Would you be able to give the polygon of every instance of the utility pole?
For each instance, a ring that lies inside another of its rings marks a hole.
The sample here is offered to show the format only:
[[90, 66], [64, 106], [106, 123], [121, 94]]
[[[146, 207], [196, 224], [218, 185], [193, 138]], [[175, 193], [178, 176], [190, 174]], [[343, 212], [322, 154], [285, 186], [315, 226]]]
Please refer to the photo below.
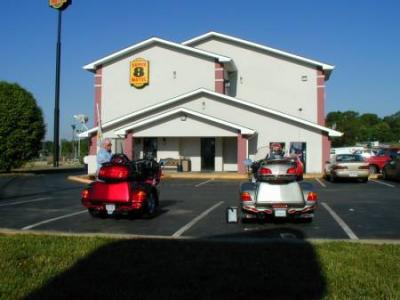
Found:
[[59, 117], [60, 111], [59, 113], [60, 83], [60, 71], [61, 49], [61, 37], [62, 11], [66, 9], [71, 3], [71, 0], [49, 0], [49, 6], [57, 10], [58, 10], [58, 27], [57, 34], [56, 57], [56, 69], [55, 92], [55, 96], [54, 119], [54, 138], [53, 161], [53, 167], [59, 167]]

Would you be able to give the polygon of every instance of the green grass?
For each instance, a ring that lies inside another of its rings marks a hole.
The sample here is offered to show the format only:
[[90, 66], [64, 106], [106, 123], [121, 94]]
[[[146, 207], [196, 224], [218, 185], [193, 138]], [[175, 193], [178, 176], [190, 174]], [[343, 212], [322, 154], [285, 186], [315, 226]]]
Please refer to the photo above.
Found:
[[245, 243], [194, 240], [118, 239], [95, 237], [78, 237], [23, 235], [0, 235], [0, 299], [195, 299], [400, 299], [400, 245], [378, 245], [341, 242], [331, 242], [316, 244], [287, 242]]

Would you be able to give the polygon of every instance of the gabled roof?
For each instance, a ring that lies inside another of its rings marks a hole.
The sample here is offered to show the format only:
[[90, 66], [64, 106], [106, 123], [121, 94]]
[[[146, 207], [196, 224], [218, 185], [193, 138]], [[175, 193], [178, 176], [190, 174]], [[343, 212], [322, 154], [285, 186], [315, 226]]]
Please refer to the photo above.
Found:
[[[150, 112], [163, 107], [190, 97], [203, 94], [219, 98], [234, 103], [258, 110], [264, 112], [289, 120], [293, 121], [297, 123], [305, 125], [328, 133], [329, 136], [335, 137], [339, 137], [343, 135], [343, 133], [337, 131], [315, 123], [290, 115], [284, 113], [276, 110], [270, 109], [260, 105], [239, 99], [215, 92], [202, 88], [201, 88], [182, 95], [178, 96], [148, 107], [142, 109], [113, 120], [103, 124], [102, 129], [105, 129], [109, 127], [117, 124], [139, 115]], [[97, 127], [93, 128], [80, 134], [79, 137], [86, 137], [93, 133], [97, 132]]]
[[248, 135], [252, 135], [257, 131], [245, 127], [210, 116], [188, 109], [187, 108], [179, 107], [163, 113], [155, 115], [140, 121], [121, 128], [115, 131], [115, 134], [119, 135], [123, 135], [127, 132], [131, 130], [163, 119], [176, 114], [184, 114], [194, 116], [204, 120], [210, 121], [227, 127], [232, 128], [241, 132], [241, 134]]
[[91, 71], [95, 71], [97, 67], [103, 64], [119, 58], [127, 54], [135, 51], [141, 48], [146, 47], [153, 44], [159, 44], [171, 47], [209, 58], [215, 59], [222, 63], [232, 62], [231, 58], [225, 56], [202, 50], [191, 47], [176, 43], [161, 39], [157, 37], [151, 38], [123, 49], [117, 52], [111, 54], [107, 56], [83, 66], [83, 69]]
[[335, 67], [332, 65], [327, 64], [306, 58], [286, 52], [259, 44], [238, 38], [231, 36], [215, 32], [211, 32], [204, 34], [186, 41], [181, 44], [183, 45], [195, 47], [195, 44], [207, 39], [217, 38], [225, 40], [255, 48], [261, 50], [272, 53], [295, 60], [316, 66], [321, 68], [325, 71], [327, 80], [329, 78], [330, 74]]

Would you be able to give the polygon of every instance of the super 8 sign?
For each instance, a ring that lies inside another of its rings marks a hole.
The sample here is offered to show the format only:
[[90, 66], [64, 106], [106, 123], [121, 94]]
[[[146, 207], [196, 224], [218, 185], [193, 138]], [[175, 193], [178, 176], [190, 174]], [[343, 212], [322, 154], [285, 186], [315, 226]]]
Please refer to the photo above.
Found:
[[130, 84], [137, 88], [141, 88], [148, 84], [149, 84], [149, 61], [146, 60], [142, 58], [138, 58], [130, 62]]
[[49, 6], [55, 9], [62, 10], [66, 9], [68, 5], [70, 5], [72, 1], [70, 0], [49, 0]]

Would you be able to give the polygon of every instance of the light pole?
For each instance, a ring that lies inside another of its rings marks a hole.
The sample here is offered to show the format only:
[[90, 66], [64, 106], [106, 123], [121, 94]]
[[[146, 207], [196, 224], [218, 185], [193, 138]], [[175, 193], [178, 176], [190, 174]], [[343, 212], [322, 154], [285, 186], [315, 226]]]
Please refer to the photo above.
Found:
[[76, 121], [80, 124], [80, 128], [77, 129], [76, 132], [78, 135], [78, 158], [80, 159], [81, 154], [80, 149], [80, 138], [79, 133], [84, 132], [82, 131], [87, 131], [88, 129], [86, 125], [86, 124], [88, 121], [88, 116], [83, 114], [78, 114], [73, 116]]
[[72, 129], [72, 147], [74, 158], [75, 161], [76, 159], [76, 154], [75, 139], [75, 133], [76, 125], [74, 124], [71, 125]]
[[57, 10], [58, 10], [58, 26], [57, 35], [56, 58], [56, 70], [55, 93], [54, 121], [54, 138], [53, 161], [53, 167], [59, 167], [59, 106], [60, 84], [60, 70], [61, 48], [61, 29], [62, 11], [66, 9], [71, 3], [71, 0], [49, 0], [49, 6]]

